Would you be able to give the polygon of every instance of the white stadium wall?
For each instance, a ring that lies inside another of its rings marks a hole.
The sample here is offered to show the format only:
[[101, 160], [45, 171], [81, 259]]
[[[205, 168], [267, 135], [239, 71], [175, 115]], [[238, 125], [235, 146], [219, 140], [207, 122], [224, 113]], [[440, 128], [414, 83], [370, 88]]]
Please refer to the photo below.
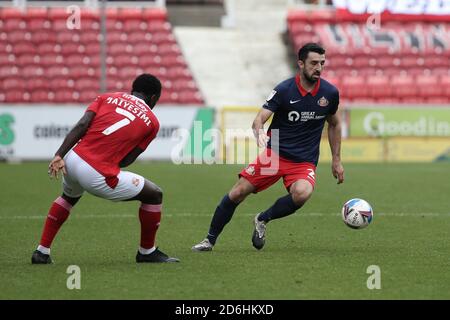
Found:
[[[53, 107], [49, 106], [21, 106], [0, 106], [0, 159], [13, 160], [49, 160], [60, 146], [65, 136], [83, 114], [86, 108], [78, 106]], [[205, 127], [211, 127], [213, 113], [211, 109], [185, 106], [181, 107], [169, 106], [155, 107], [154, 111], [160, 122], [160, 130], [157, 137], [139, 159], [170, 160], [174, 149], [186, 149], [194, 123], [198, 117]], [[174, 133], [184, 132], [184, 135]]]

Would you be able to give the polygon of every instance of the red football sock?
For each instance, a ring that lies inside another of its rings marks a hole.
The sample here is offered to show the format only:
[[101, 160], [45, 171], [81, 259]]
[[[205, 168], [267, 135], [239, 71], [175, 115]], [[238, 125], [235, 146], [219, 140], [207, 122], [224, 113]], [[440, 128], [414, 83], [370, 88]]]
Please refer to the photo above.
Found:
[[155, 205], [151, 204], [143, 204], [142, 202], [139, 212], [139, 217], [141, 225], [141, 237], [140, 246], [145, 249], [150, 249], [154, 247], [155, 243], [156, 233], [160, 224], [162, 204]]
[[63, 198], [59, 196], [53, 203], [49, 211], [45, 224], [40, 243], [40, 245], [45, 247], [50, 248], [52, 242], [60, 228], [69, 216], [72, 205]]

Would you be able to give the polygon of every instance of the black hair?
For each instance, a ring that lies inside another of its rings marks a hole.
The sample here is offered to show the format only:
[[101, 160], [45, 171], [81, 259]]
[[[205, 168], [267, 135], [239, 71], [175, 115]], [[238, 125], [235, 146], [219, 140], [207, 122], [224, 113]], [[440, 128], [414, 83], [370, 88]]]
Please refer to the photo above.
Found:
[[133, 81], [132, 88], [132, 92], [138, 92], [150, 97], [154, 95], [160, 96], [162, 87], [160, 80], [156, 77], [150, 74], [141, 74]]
[[298, 54], [298, 60], [300, 60], [304, 62], [307, 59], [309, 52], [315, 52], [322, 55], [323, 54], [325, 54], [325, 50], [323, 47], [316, 43], [307, 43], [299, 49]]

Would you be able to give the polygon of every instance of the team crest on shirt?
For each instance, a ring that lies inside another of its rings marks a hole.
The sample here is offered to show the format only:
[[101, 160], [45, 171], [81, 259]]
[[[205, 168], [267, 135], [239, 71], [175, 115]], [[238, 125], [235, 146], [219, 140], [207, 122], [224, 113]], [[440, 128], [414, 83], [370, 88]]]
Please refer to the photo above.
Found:
[[270, 101], [275, 95], [277, 92], [276, 90], [272, 90], [272, 91], [267, 98], [266, 101]]
[[249, 166], [245, 169], [245, 171], [246, 173], [252, 176], [255, 174], [255, 169], [253, 165]]
[[318, 100], [318, 105], [322, 107], [324, 107], [328, 106], [329, 102], [324, 96]]
[[136, 188], [139, 184], [140, 180], [139, 179], [134, 177], [132, 180], [132, 184], [136, 186]]

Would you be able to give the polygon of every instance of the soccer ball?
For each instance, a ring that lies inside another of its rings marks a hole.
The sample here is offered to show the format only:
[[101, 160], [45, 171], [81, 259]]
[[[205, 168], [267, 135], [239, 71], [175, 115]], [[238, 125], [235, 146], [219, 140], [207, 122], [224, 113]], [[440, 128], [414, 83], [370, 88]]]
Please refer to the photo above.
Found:
[[371, 222], [373, 218], [373, 210], [370, 204], [366, 201], [362, 199], [355, 198], [350, 200], [346, 202], [342, 208], [342, 218], [345, 224], [349, 227], [355, 229], [361, 229], [367, 227]]

